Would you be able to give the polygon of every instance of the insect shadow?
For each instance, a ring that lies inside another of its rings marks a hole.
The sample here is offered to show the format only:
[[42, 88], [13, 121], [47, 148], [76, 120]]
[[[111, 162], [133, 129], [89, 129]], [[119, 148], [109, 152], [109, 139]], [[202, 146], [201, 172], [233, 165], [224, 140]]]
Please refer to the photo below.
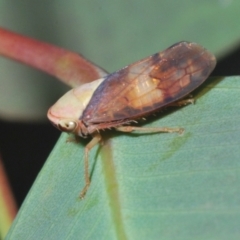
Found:
[[193, 91], [193, 95], [195, 100], [197, 101], [197, 99], [198, 99], [208, 93], [208, 92], [226, 78], [223, 76], [211, 76], [208, 80], [203, 83], [200, 87]]

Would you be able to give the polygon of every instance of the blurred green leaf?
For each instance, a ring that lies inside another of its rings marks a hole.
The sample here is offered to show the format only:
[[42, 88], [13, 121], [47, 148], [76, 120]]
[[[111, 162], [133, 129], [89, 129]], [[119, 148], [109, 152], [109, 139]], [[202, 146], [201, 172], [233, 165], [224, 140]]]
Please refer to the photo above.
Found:
[[[20, 1], [0, 1], [0, 25], [11, 30], [78, 52], [82, 54], [92, 61], [110, 72], [117, 70], [128, 64], [166, 48], [176, 42], [183, 40], [197, 42], [216, 54], [222, 54], [235, 47], [240, 38], [239, 18], [240, 14], [240, 1], [234, 0], [217, 0], [197, 1], [185, 0], [137, 1], [129, 0], [113, 1], [109, 0], [101, 1], [94, 0], [88, 1], [75, 0], [65, 1], [37, 1], [25, 0], [24, 4]], [[7, 119], [36, 120], [45, 118], [48, 107], [66, 90], [60, 83], [54, 82], [51, 78], [29, 68], [21, 66], [4, 59], [0, 59], [0, 103], [0, 116]]]
[[105, 145], [94, 148], [90, 155], [91, 163], [92, 183], [84, 201], [78, 198], [79, 193], [84, 184], [83, 151], [87, 141], [82, 141], [78, 143], [67, 143], [67, 135], [63, 134], [46, 163], [24, 203], [6, 239], [137, 239], [238, 239], [240, 235], [239, 223], [240, 219], [240, 164], [239, 160], [240, 152], [240, 106], [239, 102], [240, 90], [240, 77], [209, 78], [206, 83], [193, 93], [197, 103], [162, 113], [143, 126], [178, 126], [186, 128], [184, 134], [128, 134], [111, 132], [104, 135], [105, 139]]

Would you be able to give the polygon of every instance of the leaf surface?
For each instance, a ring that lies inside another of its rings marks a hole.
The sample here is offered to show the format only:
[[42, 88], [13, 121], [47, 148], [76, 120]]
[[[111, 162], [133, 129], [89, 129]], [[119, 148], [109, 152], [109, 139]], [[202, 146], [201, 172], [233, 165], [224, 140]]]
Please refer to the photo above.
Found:
[[153, 126], [184, 127], [185, 131], [182, 135], [174, 134], [141, 134], [135, 133], [127, 134], [111, 131], [104, 134], [105, 144], [94, 148], [90, 155], [90, 165], [92, 180], [90, 188], [84, 200], [78, 198], [81, 189], [84, 185], [84, 175], [83, 160], [85, 140], [78, 143], [66, 142], [68, 135], [63, 134], [48, 159], [24, 203], [6, 239], [137, 239], [235, 239], [240, 237], [239, 223], [240, 219], [240, 164], [239, 160], [240, 152], [240, 106], [239, 102], [240, 94], [240, 77], [234, 77], [225, 77], [209, 78], [206, 83], [193, 93], [197, 104], [158, 113], [155, 117], [146, 122], [143, 126]]

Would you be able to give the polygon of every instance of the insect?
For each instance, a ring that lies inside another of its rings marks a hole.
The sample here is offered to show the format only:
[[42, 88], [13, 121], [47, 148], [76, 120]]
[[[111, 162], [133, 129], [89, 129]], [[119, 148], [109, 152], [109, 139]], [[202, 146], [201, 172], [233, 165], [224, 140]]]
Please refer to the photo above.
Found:
[[48, 118], [56, 127], [62, 131], [75, 134], [84, 138], [91, 136], [92, 138], [85, 148], [84, 170], [85, 174], [85, 185], [80, 195], [81, 199], [84, 197], [90, 185], [90, 179], [88, 165], [88, 158], [89, 152], [101, 139], [101, 130], [113, 128], [119, 131], [130, 132], [137, 130], [152, 132], [181, 132], [183, 128], [169, 128], [165, 127], [149, 128], [130, 126], [134, 121], [182, 99], [205, 81], [216, 65], [216, 60], [213, 54], [208, 51], [198, 44], [189, 42], [179, 42], [159, 53], [157, 53], [135, 63], [129, 65], [105, 77], [83, 85], [73, 89], [68, 92], [51, 107], [48, 112]]

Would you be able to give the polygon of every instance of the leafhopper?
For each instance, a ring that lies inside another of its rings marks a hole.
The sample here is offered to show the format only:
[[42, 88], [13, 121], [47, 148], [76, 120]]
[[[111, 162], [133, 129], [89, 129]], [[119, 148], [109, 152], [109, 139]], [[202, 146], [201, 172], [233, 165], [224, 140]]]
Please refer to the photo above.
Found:
[[179, 42], [159, 53], [157, 53], [135, 63], [129, 65], [105, 77], [83, 85], [73, 89], [68, 92], [51, 107], [48, 112], [48, 118], [59, 130], [70, 133], [73, 133], [83, 138], [92, 137], [92, 138], [85, 148], [85, 186], [81, 192], [80, 197], [84, 197], [90, 185], [90, 179], [88, 165], [88, 158], [89, 152], [101, 139], [101, 130], [108, 129], [115, 129], [119, 131], [128, 132], [136, 130], [152, 132], [182, 132], [183, 128], [175, 128], [161, 127], [151, 128], [137, 127], [130, 124], [140, 119], [174, 103], [184, 98], [205, 81], [216, 65], [216, 60], [214, 55], [198, 44], [190, 42]]

